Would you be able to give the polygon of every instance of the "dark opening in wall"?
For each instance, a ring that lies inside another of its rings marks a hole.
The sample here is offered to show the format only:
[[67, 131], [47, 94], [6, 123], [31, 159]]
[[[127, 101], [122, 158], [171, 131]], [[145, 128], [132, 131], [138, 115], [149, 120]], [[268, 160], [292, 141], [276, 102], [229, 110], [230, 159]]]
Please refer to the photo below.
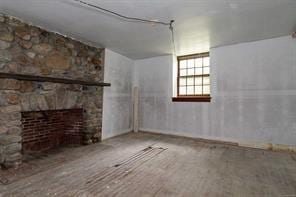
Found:
[[22, 138], [22, 149], [23, 153], [35, 152], [39, 152], [47, 150], [58, 147], [62, 145], [83, 144], [83, 109], [68, 109], [64, 110], [52, 110], [29, 112], [22, 112], [22, 125], [23, 129]]

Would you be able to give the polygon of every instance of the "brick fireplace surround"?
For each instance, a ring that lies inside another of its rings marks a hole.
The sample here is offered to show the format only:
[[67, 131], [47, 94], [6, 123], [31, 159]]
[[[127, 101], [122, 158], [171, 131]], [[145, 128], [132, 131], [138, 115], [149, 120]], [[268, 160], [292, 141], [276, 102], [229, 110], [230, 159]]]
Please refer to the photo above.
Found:
[[22, 112], [22, 143], [22, 153], [38, 152], [46, 150], [64, 145], [83, 144], [83, 109], [69, 109], [65, 110], [51, 110], [32, 112]]
[[[25, 81], [6, 78], [7, 79], [0, 79], [0, 165], [4, 167], [15, 167], [22, 163], [22, 152], [38, 151], [48, 149], [61, 144], [89, 144], [100, 141], [101, 137], [102, 111], [102, 101], [103, 91], [102, 87], [95, 87], [69, 84], [42, 82]], [[82, 43], [42, 29], [28, 25], [21, 21], [12, 17], [0, 15], [0, 72], [7, 73], [24, 74], [45, 77], [54, 77], [70, 79], [77, 79], [86, 81], [103, 82], [103, 68], [102, 59], [104, 50], [99, 48], [92, 47]]]

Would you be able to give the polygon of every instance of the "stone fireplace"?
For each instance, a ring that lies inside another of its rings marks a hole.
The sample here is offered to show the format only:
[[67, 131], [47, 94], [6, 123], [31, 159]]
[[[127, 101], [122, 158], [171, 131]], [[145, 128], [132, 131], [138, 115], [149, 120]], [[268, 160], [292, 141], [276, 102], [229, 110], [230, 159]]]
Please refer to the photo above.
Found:
[[[102, 109], [103, 88], [101, 87], [76, 84], [70, 84], [34, 81], [6, 78], [0, 79], [0, 165], [7, 167], [16, 166], [22, 162], [22, 152], [41, 151], [65, 144], [89, 144], [97, 142], [101, 140]], [[104, 50], [99, 48], [92, 47], [82, 43], [60, 35], [46, 31], [40, 28], [31, 26], [15, 18], [0, 15], [0, 73], [8, 73], [76, 80], [80, 80], [96, 82], [103, 82], [103, 58]]]

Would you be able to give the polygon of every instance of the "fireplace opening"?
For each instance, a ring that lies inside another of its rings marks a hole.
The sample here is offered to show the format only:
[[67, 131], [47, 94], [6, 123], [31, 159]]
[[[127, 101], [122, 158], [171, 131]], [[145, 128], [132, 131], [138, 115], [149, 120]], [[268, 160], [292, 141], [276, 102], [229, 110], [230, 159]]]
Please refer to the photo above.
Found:
[[40, 152], [46, 151], [64, 145], [83, 145], [83, 109], [65, 109], [63, 110], [53, 110], [39, 111], [21, 112], [21, 118], [23, 130], [22, 137], [22, 150], [23, 154], [29, 153]]

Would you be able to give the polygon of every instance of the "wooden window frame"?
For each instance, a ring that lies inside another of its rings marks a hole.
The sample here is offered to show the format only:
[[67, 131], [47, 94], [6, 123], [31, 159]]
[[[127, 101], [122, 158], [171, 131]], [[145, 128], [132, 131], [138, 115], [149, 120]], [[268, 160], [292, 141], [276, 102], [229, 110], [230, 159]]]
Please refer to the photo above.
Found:
[[[209, 102], [211, 101], [211, 97], [209, 93], [209, 95], [181, 95], [179, 94], [180, 88], [179, 84], [180, 82], [180, 61], [182, 60], [186, 60], [195, 58], [210, 57], [209, 51], [204, 53], [201, 53], [188, 55], [184, 56], [178, 56], [177, 59], [178, 64], [177, 69], [177, 97], [173, 97], [172, 100], [174, 102]], [[194, 74], [195, 78], [197, 76], [203, 77], [207, 75], [208, 76], [210, 76], [210, 73], [208, 74], [195, 75], [195, 72]], [[204, 85], [202, 83], [202, 90]], [[195, 88], [195, 84], [194, 82], [194, 86]], [[209, 85], [211, 86], [211, 82]]]

